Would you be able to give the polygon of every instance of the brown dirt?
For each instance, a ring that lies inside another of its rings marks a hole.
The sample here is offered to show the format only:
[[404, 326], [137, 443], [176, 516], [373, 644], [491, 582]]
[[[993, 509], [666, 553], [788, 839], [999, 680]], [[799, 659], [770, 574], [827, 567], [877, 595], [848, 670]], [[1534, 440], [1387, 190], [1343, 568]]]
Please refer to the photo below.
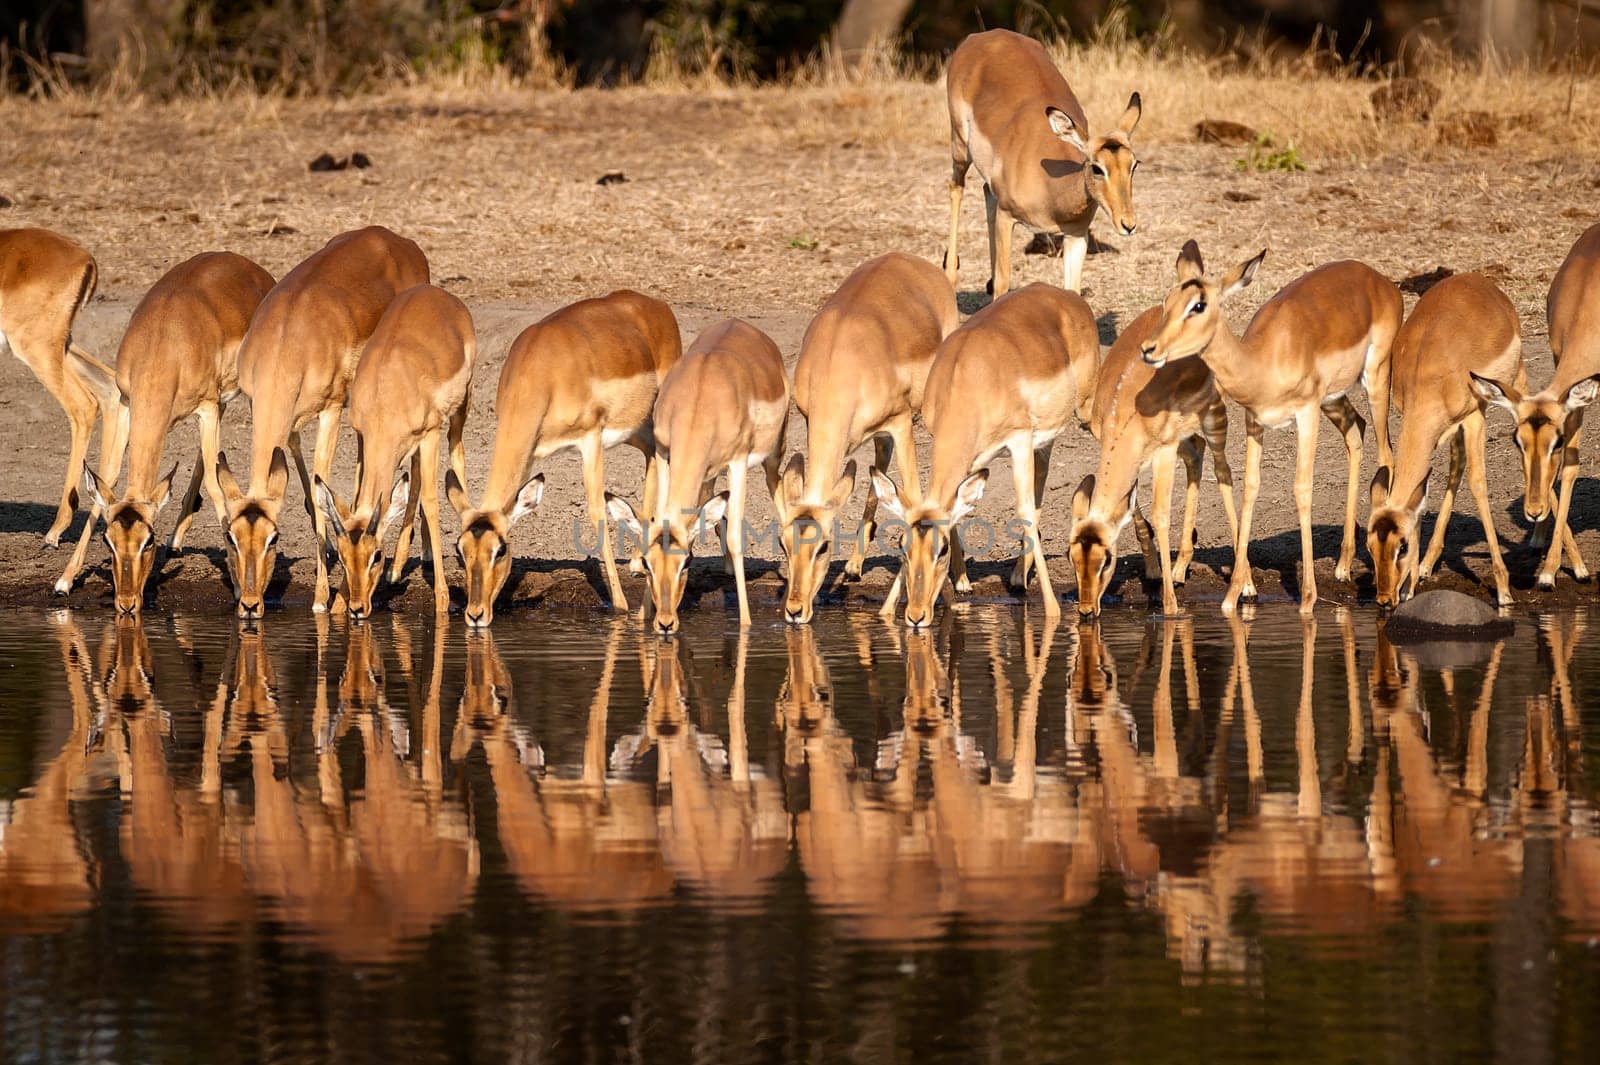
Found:
[[[686, 336], [726, 314], [742, 315], [770, 332], [792, 360], [813, 307], [861, 260], [894, 248], [939, 258], [945, 225], [947, 154], [940, 127], [938, 86], [908, 84], [814, 89], [590, 92], [421, 98], [413, 93], [343, 102], [252, 100], [133, 106], [123, 111], [0, 100], [11, 149], [0, 190], [16, 204], [0, 211], [0, 225], [45, 225], [83, 240], [101, 262], [101, 291], [80, 318], [79, 341], [109, 359], [137, 297], [167, 268], [196, 251], [227, 247], [254, 257], [278, 276], [338, 230], [379, 221], [419, 240], [431, 258], [434, 278], [469, 302], [482, 337], [468, 454], [477, 487], [492, 443], [494, 379], [512, 336], [539, 315], [568, 300], [630, 285], [673, 302]], [[1241, 327], [1253, 307], [1301, 271], [1333, 258], [1360, 257], [1397, 280], [1436, 267], [1492, 270], [1522, 312], [1533, 382], [1549, 376], [1543, 294], [1570, 242], [1591, 221], [1600, 161], [1583, 143], [1497, 153], [1385, 150], [1313, 155], [1308, 173], [1237, 173], [1238, 150], [1190, 142], [1197, 107], [1142, 128], [1138, 235], [1102, 242], [1086, 268], [1087, 297], [1102, 317], [1103, 340], [1164, 293], [1178, 246], [1194, 235], [1217, 266], [1269, 247], [1267, 265], [1231, 319]], [[20, 361], [0, 363], [0, 454], [8, 457], [0, 490], [0, 600], [45, 604], [65, 554], [40, 550], [65, 462], [65, 420]], [[545, 465], [550, 485], [541, 515], [518, 533], [517, 600], [599, 603], [598, 569], [571, 548], [581, 495], [575, 458], [561, 455]], [[1292, 434], [1270, 433], [1255, 555], [1264, 596], [1293, 591], [1298, 542], [1291, 500]], [[168, 562], [158, 587], [159, 603], [226, 608], [219, 532], [203, 513], [185, 557]], [[1345, 464], [1337, 436], [1324, 431], [1319, 451], [1318, 580], [1324, 598], [1350, 600], [1367, 592], [1333, 583]], [[1069, 491], [1095, 463], [1092, 441], [1075, 432], [1060, 442], [1049, 480], [1046, 543], [1058, 589], [1070, 593], [1072, 578], [1063, 553]], [[1520, 588], [1535, 565], [1511, 506], [1517, 487], [1516, 457], [1499, 416], [1489, 458], [1500, 529]], [[1223, 519], [1208, 477], [1191, 597], [1219, 597], [1228, 560]], [[1471, 498], [1462, 501], [1441, 580], [1473, 591], [1488, 565]], [[973, 180], [963, 217], [962, 310], [983, 304], [982, 192]], [[285, 528], [287, 603], [305, 602], [311, 569], [309, 522], [297, 508]], [[1590, 557], [1600, 554], [1600, 501], [1582, 481], [1573, 519]], [[642, 464], [627, 448], [611, 456], [612, 487], [635, 498]], [[306, 164], [322, 152], [369, 154], [371, 169], [313, 173]], [[1018, 282], [1059, 279], [1059, 260], [1017, 255]], [[97, 605], [109, 595], [105, 569], [90, 571], [68, 602]], [[980, 594], [1003, 595], [1004, 544], [980, 568]], [[244, 403], [228, 412], [224, 446], [237, 453], [248, 441]], [[1000, 468], [983, 510], [1001, 516], [1010, 504], [1009, 476]], [[184, 425], [168, 447], [186, 477], [197, 437]], [[843, 595], [881, 596], [888, 570], [882, 563]], [[753, 562], [758, 598], [777, 590], [772, 561]], [[423, 575], [413, 567], [401, 601], [426, 603]], [[717, 597], [726, 587], [710, 561], [695, 586]], [[1091, 117], [1111, 114], [1112, 89], [1090, 96]], [[339, 468], [346, 479], [353, 448], [346, 434]], [[617, 169], [629, 180], [601, 186], [595, 179]], [[751, 516], [763, 522], [771, 507], [756, 497]], [[1131, 603], [1143, 600], [1131, 581], [1121, 589]], [[1229, 452], [1242, 467], [1242, 439]], [[790, 446], [803, 443], [796, 417]]]

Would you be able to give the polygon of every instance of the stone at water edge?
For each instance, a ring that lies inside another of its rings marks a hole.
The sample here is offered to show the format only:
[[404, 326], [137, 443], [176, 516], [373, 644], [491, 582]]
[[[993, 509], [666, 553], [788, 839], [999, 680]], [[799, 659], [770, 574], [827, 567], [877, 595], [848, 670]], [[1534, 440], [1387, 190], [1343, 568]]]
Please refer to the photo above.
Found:
[[1394, 642], [1440, 639], [1455, 641], [1470, 640], [1497, 640], [1507, 636], [1514, 627], [1512, 620], [1500, 616], [1494, 607], [1484, 601], [1453, 590], [1436, 589], [1421, 593], [1399, 606], [1390, 616], [1384, 628], [1385, 634]]

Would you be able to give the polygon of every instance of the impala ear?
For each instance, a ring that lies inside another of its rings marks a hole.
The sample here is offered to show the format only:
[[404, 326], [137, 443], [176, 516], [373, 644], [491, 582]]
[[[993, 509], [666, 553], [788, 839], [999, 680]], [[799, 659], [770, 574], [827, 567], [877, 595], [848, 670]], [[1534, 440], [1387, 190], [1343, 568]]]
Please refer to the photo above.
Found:
[[1425, 504], [1432, 474], [1431, 470], [1428, 474], [1413, 492], [1407, 504], [1407, 510], [1414, 514], [1420, 514]]
[[1126, 136], [1131, 135], [1138, 124], [1142, 114], [1142, 101], [1140, 93], [1135, 91], [1131, 96], [1126, 109], [1118, 123], [1118, 129]]
[[1074, 120], [1061, 109], [1054, 107], [1046, 107], [1045, 112], [1050, 127], [1057, 137], [1082, 153], [1087, 157], [1089, 153], [1089, 148]]
[[236, 503], [243, 498], [243, 494], [231, 470], [225, 453], [218, 451], [216, 471], [218, 483], [224, 497], [225, 504], [231, 505]]
[[1204, 262], [1196, 240], [1190, 239], [1181, 248], [1176, 261], [1176, 273], [1179, 284], [1201, 280], [1204, 275]]
[[447, 472], [445, 480], [446, 495], [448, 500], [459, 516], [463, 515], [471, 509], [471, 505], [466, 493], [465, 488], [453, 469]]
[[409, 502], [411, 487], [410, 471], [409, 467], [399, 473], [390, 495], [390, 502], [380, 521], [369, 525], [369, 529], [381, 543], [392, 524], [403, 515]]
[[1088, 516], [1096, 483], [1096, 474], [1089, 474], [1084, 477], [1074, 494], [1071, 505], [1071, 514], [1074, 524], [1082, 521]]
[[645, 540], [645, 530], [632, 506], [625, 500], [608, 492], [605, 496], [607, 517], [611, 523], [624, 530], [627, 536], [642, 547]]
[[874, 467], [871, 470], [871, 479], [874, 493], [880, 506], [887, 510], [892, 517], [903, 523], [907, 521], [906, 513], [907, 509], [902, 499], [897, 485], [888, 475]]
[[1254, 257], [1236, 267], [1223, 277], [1219, 299], [1224, 300], [1253, 283], [1254, 278], [1267, 253], [1267, 249], [1264, 249]]
[[1523, 397], [1513, 386], [1501, 383], [1469, 372], [1470, 386], [1474, 394], [1481, 402], [1501, 407], [1514, 414], [1518, 405]]
[[780, 493], [785, 509], [791, 509], [804, 499], [806, 464], [805, 458], [802, 454], [794, 453], [784, 468], [780, 484]]
[[1595, 375], [1577, 382], [1568, 389], [1562, 401], [1563, 406], [1570, 412], [1584, 408], [1594, 401], [1600, 389], [1600, 375]]
[[1388, 499], [1391, 489], [1391, 469], [1387, 466], [1380, 466], [1373, 477], [1370, 487], [1369, 494], [1370, 509], [1374, 510], [1387, 504]]
[[544, 475], [540, 473], [531, 478], [523, 485], [507, 515], [507, 529], [511, 527], [536, 509], [542, 499], [545, 483]]
[[284, 450], [280, 447], [273, 450], [266, 486], [266, 493], [267, 497], [274, 500], [281, 501], [286, 489], [288, 476], [287, 461]]
[[85, 493], [90, 499], [94, 505], [103, 511], [109, 510], [111, 503], [115, 501], [115, 494], [111, 487], [103, 482], [86, 461], [83, 467]]
[[164, 478], [158, 483], [151, 503], [153, 512], [157, 514], [169, 503], [172, 494], [171, 489], [177, 470], [176, 462]]
[[982, 497], [985, 491], [989, 470], [984, 468], [966, 478], [957, 489], [955, 506], [951, 509], [950, 520], [952, 525], [958, 524], [968, 516]]
[[841, 476], [835, 483], [827, 502], [830, 509], [836, 510], [843, 506], [850, 496], [854, 489], [857, 469], [856, 463], [853, 459], [848, 461]]
[[344, 509], [339, 502], [330, 486], [321, 478], [320, 474], [313, 474], [313, 488], [317, 503], [323, 514], [324, 522], [324, 537], [330, 545], [336, 545], [340, 535], [344, 529]]

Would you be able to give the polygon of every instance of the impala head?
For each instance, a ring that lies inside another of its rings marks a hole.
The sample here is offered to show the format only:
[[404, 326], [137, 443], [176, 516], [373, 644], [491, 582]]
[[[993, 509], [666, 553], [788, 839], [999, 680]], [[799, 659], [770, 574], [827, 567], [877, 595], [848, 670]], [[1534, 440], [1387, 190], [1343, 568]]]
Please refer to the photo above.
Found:
[[1535, 395], [1523, 396], [1513, 386], [1471, 374], [1472, 390], [1483, 402], [1500, 406], [1511, 412], [1516, 420], [1513, 438], [1520, 452], [1525, 482], [1524, 513], [1529, 520], [1539, 522], [1552, 512], [1556, 495], [1554, 484], [1564, 462], [1568, 417], [1592, 403], [1600, 391], [1600, 374], [1578, 381], [1560, 394], [1549, 389]]
[[1420, 547], [1419, 522], [1428, 489], [1427, 477], [1403, 503], [1391, 498], [1391, 470], [1387, 467], [1380, 467], [1371, 484], [1371, 506], [1368, 535], [1368, 547], [1373, 567], [1376, 601], [1381, 608], [1391, 609], [1415, 593], [1414, 576]]
[[1140, 119], [1142, 111], [1141, 96], [1134, 92], [1116, 128], [1105, 136], [1086, 141], [1073, 119], [1060, 109], [1051, 106], [1045, 109], [1047, 121], [1057, 137], [1080, 152], [1085, 158], [1085, 186], [1091, 199], [1109, 215], [1118, 232], [1129, 236], [1137, 230], [1137, 218], [1133, 204], [1132, 179], [1139, 164], [1131, 145], [1131, 136]]
[[1120, 535], [1130, 522], [1136, 505], [1137, 484], [1131, 489], [1121, 509], [1120, 515], [1108, 520], [1091, 515], [1091, 505], [1097, 478], [1091, 473], [1081, 483], [1072, 500], [1073, 523], [1067, 551], [1076, 576], [1078, 593], [1077, 608], [1081, 619], [1087, 621], [1099, 615], [1104, 592], [1114, 573], [1117, 556], [1117, 542]]
[[678, 610], [687, 586], [688, 566], [694, 543], [707, 528], [715, 525], [724, 518], [730, 495], [725, 491], [714, 496], [693, 513], [672, 516], [667, 521], [653, 520], [646, 525], [626, 501], [607, 493], [607, 511], [609, 519], [644, 547], [641, 554], [655, 618], [654, 628], [659, 635], [673, 635], [679, 627]]
[[278, 521], [287, 481], [287, 461], [281, 447], [273, 450], [267, 481], [259, 495], [244, 495], [231, 471], [224, 453], [218, 455], [217, 478], [223, 493], [227, 516], [226, 537], [229, 569], [234, 588], [238, 616], [243, 619], [257, 619], [263, 614], [265, 592], [273, 571], [278, 537]]
[[447, 497], [459, 516], [463, 528], [457, 543], [458, 556], [466, 572], [466, 598], [465, 619], [470, 628], [486, 628], [492, 622], [494, 602], [510, 575], [512, 562], [509, 541], [510, 529], [538, 507], [546, 484], [542, 474], [536, 475], [523, 484], [508, 510], [472, 509], [464, 488], [453, 470], [446, 475]]
[[1191, 239], [1183, 246], [1176, 263], [1177, 283], [1165, 298], [1162, 315], [1150, 337], [1141, 345], [1144, 363], [1159, 367], [1171, 360], [1200, 355], [1206, 350], [1220, 328], [1224, 328], [1222, 312], [1228, 299], [1251, 283], [1266, 254], [1265, 249], [1249, 260], [1233, 268], [1218, 282], [1208, 281], [1204, 275], [1204, 265], [1197, 243]]
[[143, 500], [130, 497], [117, 498], [111, 486], [102, 480], [86, 463], [84, 470], [86, 495], [105, 512], [106, 527], [103, 536], [111, 555], [114, 594], [117, 615], [136, 616], [142, 608], [143, 590], [154, 567], [156, 552], [154, 519], [170, 500], [175, 467], [158, 484], [150, 499]]
[[895, 482], [879, 470], [872, 469], [872, 484], [880, 505], [908, 528], [902, 542], [904, 589], [906, 596], [905, 623], [915, 630], [932, 624], [935, 605], [947, 578], [950, 564], [951, 532], [970, 514], [986, 488], [988, 469], [982, 469], [966, 478], [957, 488], [953, 503], [947, 507], [931, 499], [914, 505], [904, 500]]
[[812, 620], [814, 600], [825, 580], [833, 549], [836, 515], [854, 489], [856, 468], [853, 460], [847, 463], [843, 474], [834, 484], [828, 497], [821, 500], [807, 498], [805, 487], [805, 458], [797, 454], [787, 464], [780, 487], [785, 516], [780, 537], [787, 562], [787, 591], [784, 610], [785, 621], [804, 625]]
[[388, 506], [353, 511], [338, 499], [332, 488], [317, 475], [313, 478], [316, 500], [324, 515], [324, 536], [344, 569], [344, 593], [351, 621], [362, 621], [372, 614], [374, 596], [383, 574], [383, 540], [390, 527], [405, 511], [410, 495], [410, 472], [406, 470], [399, 474], [389, 494]]

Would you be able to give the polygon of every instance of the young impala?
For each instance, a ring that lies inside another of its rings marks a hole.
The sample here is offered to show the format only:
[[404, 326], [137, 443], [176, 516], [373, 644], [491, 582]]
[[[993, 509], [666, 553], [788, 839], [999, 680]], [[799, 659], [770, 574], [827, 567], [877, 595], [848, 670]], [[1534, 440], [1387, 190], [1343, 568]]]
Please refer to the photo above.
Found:
[[1224, 322], [1222, 308], [1233, 295], [1251, 283], [1266, 251], [1231, 270], [1219, 282], [1207, 281], [1198, 245], [1190, 240], [1177, 258], [1177, 284], [1168, 294], [1157, 330], [1143, 345], [1144, 362], [1159, 368], [1169, 361], [1198, 356], [1210, 368], [1222, 393], [1245, 409], [1247, 436], [1245, 482], [1236, 543], [1234, 569], [1222, 611], [1231, 614], [1241, 596], [1255, 597], [1248, 552], [1255, 503], [1259, 490], [1263, 430], [1295, 424], [1298, 449], [1295, 495], [1301, 531], [1303, 561], [1301, 613], [1311, 613], [1317, 598], [1311, 521], [1318, 415], [1325, 415], [1343, 435], [1349, 461], [1344, 532], [1335, 575], [1341, 581], [1349, 578], [1356, 545], [1356, 511], [1364, 422], [1346, 395], [1359, 381], [1367, 387], [1382, 466], [1392, 464], [1387, 418], [1390, 348], [1402, 319], [1403, 301], [1396, 286], [1365, 264], [1345, 260], [1319, 267], [1285, 286], [1257, 312], [1241, 339]]
[[[1568, 523], [1573, 486], [1580, 471], [1580, 441], [1585, 409], [1600, 392], [1600, 227], [1597, 223], [1578, 238], [1554, 278], [1547, 297], [1547, 318], [1551, 351], [1556, 363], [1551, 381], [1542, 392], [1524, 396], [1519, 388], [1485, 381], [1484, 397], [1510, 410], [1516, 419], [1513, 439], [1521, 452], [1525, 484], [1523, 507], [1525, 515], [1537, 524], [1535, 544], [1549, 538], [1548, 552], [1536, 576], [1539, 588], [1553, 589], [1564, 550], [1578, 580], [1587, 580], [1588, 572]], [[1559, 472], [1559, 492], [1554, 486]], [[1556, 497], [1552, 519], [1552, 494]]]
[[[217, 477], [221, 419], [227, 402], [238, 393], [237, 353], [253, 314], [274, 283], [270, 274], [250, 260], [231, 252], [208, 252], [177, 265], [156, 283], [136, 308], [123, 339], [116, 364], [117, 384], [128, 414], [128, 469], [125, 490], [119, 497], [111, 490], [123, 455], [110, 456], [111, 478], [102, 478], [85, 466], [86, 486], [97, 508], [104, 510], [117, 610], [126, 614], [138, 614], [155, 558], [154, 520], [170, 499], [174, 469], [161, 479], [159, 470], [168, 433], [178, 422], [193, 415], [200, 425], [200, 452], [169, 541], [169, 551], [177, 552], [200, 505], [199, 490], [202, 481], [221, 525], [226, 525], [227, 515]], [[90, 521], [56, 589], [66, 593], [80, 568], [93, 525]]]
[[959, 215], [967, 171], [975, 165], [984, 182], [989, 236], [992, 292], [997, 298], [1010, 288], [1012, 229], [1019, 222], [1036, 231], [1062, 233], [1064, 286], [1071, 291], [1079, 290], [1090, 225], [1098, 209], [1105, 209], [1119, 233], [1130, 235], [1137, 229], [1131, 182], [1138, 165], [1130, 139], [1143, 111], [1139, 94], [1134, 92], [1115, 130], [1092, 139], [1085, 114], [1073, 92], [1038, 41], [999, 28], [970, 36], [952, 54], [946, 78], [951, 135], [950, 227], [945, 266], [953, 287], [957, 280]]
[[956, 529], [982, 497], [989, 473], [985, 466], [1004, 450], [1011, 458], [1023, 547], [1012, 576], [1012, 587], [1026, 589], [1031, 564], [1037, 564], [1046, 617], [1059, 617], [1060, 611], [1046, 565], [1039, 521], [1053, 441], [1072, 421], [1089, 422], [1100, 343], [1094, 315], [1080, 295], [1035, 283], [992, 302], [944, 341], [932, 365], [924, 397], [923, 420], [933, 439], [929, 490], [919, 501], [909, 497], [882, 471], [873, 469], [873, 484], [883, 506], [908, 528], [903, 545], [906, 624], [916, 629], [929, 624], [946, 579], [953, 571], [956, 591], [969, 590]]
[[[389, 577], [398, 582], [408, 553], [408, 537], [418, 500], [424, 515], [426, 544], [431, 545], [436, 613], [447, 612], [449, 604], [438, 515], [438, 475], [441, 444], [447, 437], [452, 470], [459, 479], [464, 473], [463, 428], [469, 404], [471, 379], [476, 357], [476, 340], [471, 316], [460, 299], [432, 285], [423, 285], [398, 294], [375, 328], [349, 389], [350, 423], [357, 433], [361, 472], [355, 499], [347, 507], [318, 475], [315, 483], [318, 502], [324, 511], [326, 535], [344, 570], [344, 594], [352, 621], [368, 617], [383, 568], [382, 544], [388, 527], [404, 512], [405, 520]], [[410, 459], [410, 471], [396, 483], [396, 469]]]
[[369, 337], [396, 294], [429, 281], [428, 263], [418, 245], [378, 225], [338, 235], [287, 274], [263, 299], [238, 352], [239, 385], [251, 401], [252, 439], [249, 494], [241, 490], [223, 455], [218, 459], [218, 480], [226, 501], [228, 559], [240, 618], [260, 617], [273, 568], [287, 474], [284, 446], [293, 451], [315, 533], [316, 584], [313, 611], [327, 611], [329, 595], [322, 510], [317, 506], [299, 442], [298, 429], [315, 418], [318, 426], [312, 466], [325, 482], [330, 476], [346, 394]]
[[[747, 470], [761, 466], [780, 522], [784, 520], [783, 499], [778, 490], [778, 474], [791, 394], [778, 347], [764, 333], [743, 321], [730, 319], [711, 326], [701, 333], [661, 385], [654, 412], [655, 440], [662, 463], [657, 466], [656, 510], [647, 528], [627, 501], [608, 496], [609, 516], [641, 544], [657, 631], [665, 635], [678, 630], [678, 611], [686, 586], [693, 544], [703, 529], [726, 519], [725, 550], [736, 581], [741, 626], [750, 622], [743, 561], [744, 519]], [[711, 485], [726, 468], [729, 490], [711, 497]]]
[[[1203, 452], [1209, 444], [1231, 536], [1237, 533], [1232, 474], [1225, 452], [1228, 425], [1226, 407], [1210, 371], [1201, 360], [1189, 359], [1155, 370], [1143, 362], [1139, 354], [1161, 318], [1161, 307], [1146, 310], [1120, 335], [1100, 367], [1094, 402], [1094, 434], [1102, 446], [1097, 472], [1084, 478], [1072, 502], [1073, 525], [1068, 549], [1077, 579], [1079, 614], [1086, 619], [1099, 613], [1101, 599], [1114, 572], [1119, 534], [1132, 520], [1145, 554], [1145, 577], [1155, 577], [1153, 557], [1159, 560], [1163, 613], [1174, 616], [1179, 610], [1173, 585], [1184, 583], [1194, 550], [1194, 530]], [[1182, 458], [1188, 475], [1176, 567], [1169, 558], [1169, 522], [1173, 481], [1177, 459]], [[1138, 475], [1146, 465], [1152, 467], [1153, 533], [1136, 505]]]
[[[782, 490], [787, 519], [781, 532], [789, 574], [784, 616], [791, 622], [809, 623], [816, 595], [825, 580], [832, 551], [838, 511], [854, 489], [855, 464], [844, 459], [870, 437], [874, 442], [874, 466], [885, 471], [895, 455], [909, 494], [920, 500], [921, 488], [912, 428], [913, 416], [920, 410], [928, 372], [939, 345], [960, 323], [953, 287], [937, 267], [904, 253], [893, 253], [869, 261], [854, 271], [821, 308], [807, 330], [794, 371], [794, 401], [807, 426], [807, 455], [792, 455], [783, 475]], [[859, 577], [874, 528], [876, 496], [870, 494], [845, 573]], [[892, 614], [898, 597], [891, 593], [883, 609]]]
[[589, 520], [597, 533], [613, 607], [628, 610], [606, 528], [604, 450], [624, 442], [638, 449], [646, 458], [645, 507], [652, 511], [656, 484], [655, 440], [652, 417], [660, 382], [682, 355], [677, 321], [667, 304], [635, 292], [620, 290], [600, 298], [584, 300], [561, 309], [525, 330], [514, 342], [501, 373], [495, 407], [499, 418], [488, 480], [478, 509], [471, 506], [459, 474], [447, 475], [447, 492], [463, 524], [457, 548], [466, 570], [467, 625], [484, 628], [492, 622], [494, 602], [511, 573], [509, 534], [514, 525], [537, 507], [543, 491], [544, 474], [528, 477], [532, 462], [575, 447], [582, 459]]
[[[1430, 575], [1444, 548], [1446, 531], [1463, 464], [1477, 504], [1493, 565], [1498, 601], [1502, 606], [1512, 603], [1508, 575], [1499, 547], [1485, 472], [1485, 409], [1492, 396], [1503, 395], [1496, 381], [1514, 382], [1516, 392], [1525, 389], [1518, 313], [1510, 301], [1491, 281], [1479, 274], [1458, 274], [1438, 283], [1423, 295], [1396, 336], [1391, 363], [1391, 407], [1403, 416], [1393, 469], [1381, 468], [1372, 482], [1368, 539], [1379, 606], [1391, 607], [1415, 592], [1416, 584]], [[1426, 556], [1419, 561], [1421, 511], [1425, 501], [1432, 455], [1448, 436], [1452, 453], [1449, 476]]]
[[[101, 476], [110, 477], [115, 473], [110, 458], [126, 425], [126, 412], [118, 399], [115, 372], [71, 343], [74, 318], [94, 293], [98, 268], [89, 253], [73, 241], [45, 229], [0, 229], [0, 357], [10, 352], [30, 368], [67, 414], [71, 434], [66, 476], [58, 507], [44, 540], [47, 547], [56, 548], [76, 511], [84, 461], [97, 414], [101, 421]], [[90, 528], [98, 517], [98, 511], [90, 517]]]

